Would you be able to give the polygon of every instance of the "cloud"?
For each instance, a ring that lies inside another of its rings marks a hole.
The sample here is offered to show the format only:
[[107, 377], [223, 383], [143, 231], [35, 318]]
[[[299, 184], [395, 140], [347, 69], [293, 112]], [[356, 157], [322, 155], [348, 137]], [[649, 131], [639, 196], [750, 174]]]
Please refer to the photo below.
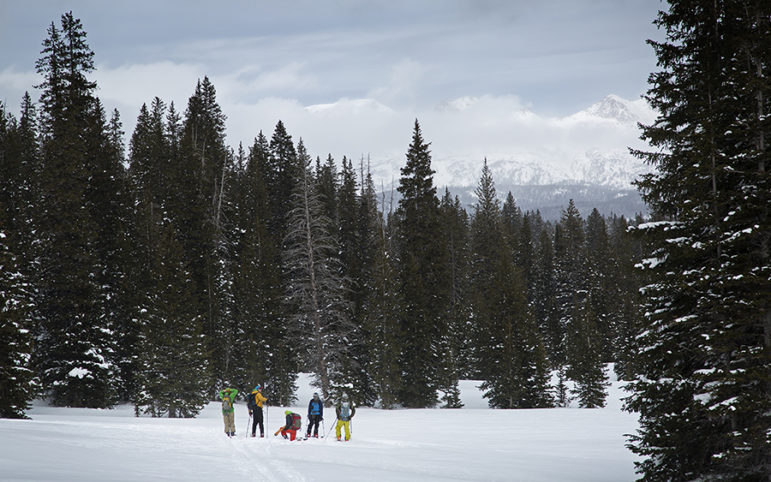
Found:
[[34, 72], [30, 71], [22, 72], [12, 68], [7, 68], [0, 71], [0, 92], [4, 93], [0, 99], [6, 106], [7, 110], [14, 112], [16, 106], [19, 106], [24, 92], [29, 91], [34, 100], [35, 96], [33, 86], [41, 82], [41, 78]]
[[[227, 119], [227, 142], [235, 148], [241, 141], [247, 148], [261, 130], [269, 139], [278, 120], [282, 120], [295, 141], [302, 137], [310, 153], [322, 157], [331, 154], [339, 161], [344, 155], [354, 159], [370, 156], [376, 178], [386, 183], [398, 178], [411, 137], [414, 119], [420, 120], [425, 140], [430, 141], [438, 185], [454, 183], [461, 170], [458, 166], [480, 164], [485, 157], [491, 161], [515, 161], [569, 177], [577, 162], [593, 151], [627, 156], [627, 146], [644, 147], [634, 122], [623, 121], [625, 115], [642, 118], [651, 111], [642, 101], [630, 101], [611, 95], [604, 102], [570, 115], [552, 116], [537, 112], [529, 102], [516, 95], [483, 94], [453, 97], [431, 105], [408, 101], [425, 77], [432, 75], [431, 67], [410, 59], [404, 59], [391, 65], [390, 76], [363, 97], [340, 97], [331, 102], [308, 104], [301, 101], [298, 92], [313, 89], [320, 79], [310, 73], [305, 62], [291, 61], [270, 68], [256, 63], [229, 73], [209, 75], [217, 90], [217, 98]], [[174, 101], [179, 112], [183, 112], [199, 78], [208, 74], [202, 64], [164, 61], [111, 67], [100, 66], [94, 76], [99, 86], [98, 94], [108, 109], [117, 107], [121, 113], [127, 135], [131, 135], [140, 106], [158, 96], [167, 103]], [[26, 88], [40, 81], [37, 74], [6, 69], [0, 72], [0, 87], [4, 92]], [[624, 111], [615, 118], [617, 109]]]
[[[135, 117], [139, 112], [139, 107], [144, 103], [150, 103], [155, 96], [159, 97], [168, 103], [174, 101], [178, 110], [182, 110], [186, 104], [187, 100], [194, 90], [196, 80], [206, 75], [203, 65], [178, 63], [167, 61], [153, 63], [125, 65], [113, 68], [98, 66], [94, 75], [96, 81], [99, 88], [97, 94], [106, 104], [118, 104], [134, 108], [121, 114]], [[187, 89], [179, 89], [185, 85]]]
[[369, 95], [374, 98], [380, 99], [387, 103], [403, 103], [414, 104], [419, 91], [419, 86], [424, 83], [424, 79], [427, 75], [429, 70], [425, 65], [411, 59], [403, 59], [395, 64], [391, 69], [390, 75], [387, 83], [371, 90]]
[[[302, 137], [310, 153], [322, 157], [331, 154], [339, 161], [343, 155], [356, 160], [370, 155], [376, 179], [387, 184], [398, 178], [411, 137], [414, 119], [419, 119], [426, 140], [430, 142], [437, 185], [453, 184], [469, 172], [459, 172], [458, 165], [480, 165], [485, 157], [492, 161], [512, 161], [525, 165], [537, 166], [553, 174], [552, 179], [567, 179], [579, 177], [577, 170], [596, 155], [627, 158], [627, 146], [643, 147], [636, 124], [593, 114], [587, 110], [570, 116], [558, 117], [544, 116], [532, 111], [518, 96], [485, 96], [452, 99], [427, 109], [389, 106], [375, 99], [341, 99], [335, 103], [307, 106], [290, 99], [264, 99], [255, 103], [222, 107], [229, 116], [228, 130], [231, 141], [242, 140], [248, 145], [260, 129], [269, 137], [276, 122], [281, 119], [295, 140]], [[640, 104], [624, 100], [624, 105], [630, 108], [640, 108]]]

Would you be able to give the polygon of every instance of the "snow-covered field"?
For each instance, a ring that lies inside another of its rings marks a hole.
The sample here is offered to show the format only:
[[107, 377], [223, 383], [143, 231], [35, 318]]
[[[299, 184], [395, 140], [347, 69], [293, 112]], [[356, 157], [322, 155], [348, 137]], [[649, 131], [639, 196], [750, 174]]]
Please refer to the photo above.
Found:
[[[123, 405], [111, 410], [56, 408], [37, 403], [28, 413], [32, 420], [0, 420], [0, 481], [230, 481], [436, 481], [459, 480], [498, 481], [626, 481], [634, 479], [633, 455], [624, 446], [624, 435], [637, 429], [636, 416], [620, 411], [622, 391], [614, 381], [606, 409], [489, 410], [472, 380], [460, 382], [465, 408], [456, 410], [427, 409], [384, 410], [360, 408], [353, 420], [352, 441], [337, 442], [333, 437], [291, 443], [272, 434], [282, 424], [284, 407], [268, 407], [265, 439], [244, 437], [248, 415], [243, 401], [236, 405], [237, 438], [225, 437], [219, 403], [210, 403], [197, 419], [158, 419], [133, 417], [133, 407]], [[293, 409], [305, 417], [311, 392], [307, 377], [300, 377], [299, 405]], [[335, 412], [326, 413], [326, 431], [330, 431]]]

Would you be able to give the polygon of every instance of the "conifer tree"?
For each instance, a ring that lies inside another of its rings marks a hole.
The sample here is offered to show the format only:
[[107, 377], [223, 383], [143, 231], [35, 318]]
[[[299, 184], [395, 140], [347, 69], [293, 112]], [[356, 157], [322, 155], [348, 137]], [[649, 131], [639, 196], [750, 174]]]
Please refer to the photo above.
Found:
[[545, 355], [536, 324], [527, 303], [527, 290], [519, 269], [515, 266], [510, 245], [505, 238], [501, 213], [491, 173], [485, 161], [476, 194], [477, 198], [471, 232], [471, 286], [475, 325], [475, 339], [479, 373], [483, 381], [482, 388], [492, 407], [503, 408], [525, 408], [549, 406], [550, 402], [547, 392], [547, 376]]
[[281, 239], [270, 228], [272, 214], [267, 181], [270, 168], [271, 150], [267, 138], [260, 132], [250, 150], [247, 171], [244, 181], [247, 185], [242, 225], [247, 232], [244, 240], [241, 265], [243, 281], [248, 288], [243, 293], [244, 299], [242, 303], [247, 317], [251, 319], [251, 325], [247, 327], [246, 336], [253, 341], [252, 353], [247, 355], [247, 371], [254, 382], [262, 380], [269, 387], [272, 398], [280, 403], [289, 404], [294, 390], [292, 383], [287, 384], [285, 380], [295, 380], [297, 369], [295, 357], [291, 352], [290, 331], [285, 321], [285, 291], [280, 254]]
[[115, 401], [116, 368], [113, 362], [116, 333], [110, 319], [103, 318], [107, 309], [104, 303], [106, 297], [98, 280], [105, 262], [93, 248], [99, 244], [99, 224], [88, 202], [95, 178], [93, 160], [102, 157], [99, 125], [101, 111], [93, 95], [96, 85], [85, 76], [93, 70], [93, 54], [86, 42], [86, 35], [79, 20], [74, 18], [71, 12], [61, 16], [61, 30], [51, 23], [36, 70], [43, 75], [41, 101], [41, 141], [40, 209], [36, 221], [39, 233], [39, 273], [46, 273], [33, 280], [38, 288], [35, 302], [40, 319], [36, 360], [43, 384], [50, 392], [54, 404], [93, 407], [108, 407]]
[[571, 198], [567, 207], [563, 212], [559, 223], [555, 229], [554, 243], [555, 253], [554, 273], [555, 285], [555, 306], [558, 316], [558, 327], [559, 333], [555, 334], [555, 342], [559, 344], [554, 347], [556, 357], [561, 359], [561, 363], [565, 363], [566, 350], [565, 345], [568, 334], [572, 328], [573, 318], [577, 305], [582, 299], [577, 296], [586, 290], [586, 281], [585, 235], [583, 219]]
[[0, 418], [23, 418], [36, 389], [34, 375], [30, 362], [32, 347], [32, 286], [29, 282], [24, 258], [15, 252], [21, 247], [18, 241], [14, 243], [10, 236], [21, 235], [22, 230], [17, 226], [24, 221], [20, 214], [23, 210], [23, 150], [18, 150], [22, 127], [17, 126], [14, 118], [5, 112], [4, 106], [0, 101], [0, 168], [5, 174], [0, 182], [0, 344], [3, 348], [0, 352]]
[[451, 408], [458, 408], [462, 406], [457, 388], [453, 381], [470, 375], [473, 363], [470, 339], [472, 334], [471, 309], [469, 297], [468, 261], [469, 239], [468, 216], [458, 197], [452, 198], [447, 188], [440, 204], [448, 256], [450, 283], [450, 303], [447, 310], [447, 330], [444, 338], [444, 378], [448, 387], [443, 397], [444, 407]]
[[534, 251], [535, 258], [533, 264], [533, 271], [531, 283], [532, 298], [531, 305], [535, 319], [541, 333], [550, 367], [557, 368], [564, 362], [564, 353], [562, 349], [562, 341], [563, 331], [559, 321], [559, 316], [556, 306], [556, 285], [554, 269], [554, 254], [552, 240], [546, 228], [541, 228], [536, 247]]
[[629, 224], [624, 217], [617, 217], [612, 219], [609, 234], [613, 253], [614, 270], [611, 285], [616, 287], [616, 296], [613, 312], [615, 330], [613, 343], [614, 349], [615, 371], [622, 380], [631, 380], [636, 372], [634, 341], [640, 327], [642, 298], [640, 291], [643, 282], [639, 272], [633, 267], [642, 260], [642, 248], [638, 240], [628, 232]]
[[138, 343], [139, 362], [136, 378], [136, 390], [132, 401], [138, 414], [145, 413], [154, 417], [187, 418], [197, 416], [210, 396], [208, 392], [210, 376], [207, 372], [210, 368], [206, 355], [206, 348], [202, 319], [196, 308], [193, 283], [187, 269], [181, 244], [176, 239], [173, 226], [167, 225], [160, 228], [158, 242], [154, 255], [152, 271], [154, 276]]
[[612, 311], [612, 305], [616, 304], [621, 294], [617, 291], [618, 285], [614, 285], [612, 269], [614, 266], [609, 243], [606, 221], [595, 207], [587, 218], [586, 225], [586, 254], [587, 286], [592, 304], [591, 310], [596, 320], [596, 327], [600, 334], [598, 338], [600, 355], [603, 361], [608, 362], [612, 360], [614, 351], [613, 341], [616, 337], [617, 324]]
[[301, 139], [297, 147], [297, 162], [295, 169], [294, 191], [287, 220], [287, 236], [284, 242], [284, 265], [287, 272], [289, 306], [292, 311], [293, 332], [304, 334], [297, 341], [300, 345], [301, 360], [316, 376], [315, 384], [321, 389], [325, 400], [333, 394], [339, 395], [343, 374], [343, 364], [347, 357], [348, 346], [355, 336], [354, 327], [348, 317], [349, 312], [343, 292], [345, 283], [339, 267], [337, 238], [326, 230], [330, 223], [322, 214], [323, 210], [310, 169], [310, 159]]
[[401, 293], [405, 303], [401, 319], [403, 372], [400, 399], [406, 407], [430, 407], [436, 405], [437, 375], [441, 362], [441, 353], [437, 349], [446, 325], [444, 317], [448, 303], [448, 285], [446, 249], [442, 244], [441, 227], [439, 220], [439, 203], [433, 183], [433, 174], [429, 144], [424, 142], [419, 124], [416, 119], [413, 131], [413, 137], [407, 153], [407, 162], [401, 170], [401, 178], [397, 189], [402, 196], [396, 212], [398, 223], [398, 249]]
[[661, 70], [652, 74], [647, 99], [660, 114], [654, 123], [643, 128], [643, 136], [656, 151], [636, 153], [656, 167], [656, 173], [644, 177], [638, 186], [657, 218], [638, 227], [654, 250], [642, 263], [651, 281], [645, 287], [644, 325], [637, 338], [637, 367], [638, 373], [627, 408], [640, 412], [641, 429], [631, 440], [633, 451], [643, 457], [637, 468], [647, 480], [766, 480], [771, 472], [769, 360], [771, 349], [771, 281], [769, 203], [768, 148], [771, 50], [771, 6], [768, 2], [708, 1], [686, 2], [671, 0], [667, 11], [660, 12], [655, 23], [666, 32], [666, 40], [652, 43]]
[[569, 366], [566, 371], [567, 377], [575, 381], [575, 388], [571, 393], [577, 397], [580, 408], [596, 408], [605, 406], [607, 379], [603, 367], [600, 345], [602, 338], [596, 326], [597, 317], [592, 308], [591, 292], [583, 292], [584, 298], [576, 302], [571, 322], [571, 326], [567, 336], [567, 358]]
[[358, 276], [357, 285], [360, 292], [354, 298], [359, 308], [354, 310], [355, 315], [354, 322], [358, 329], [359, 339], [356, 344], [355, 357], [359, 369], [358, 374], [359, 379], [357, 383], [360, 387], [361, 399], [360, 403], [371, 405], [376, 403], [378, 399], [376, 384], [372, 375], [369, 370], [372, 365], [372, 349], [371, 351], [368, 317], [369, 302], [373, 294], [375, 284], [374, 279], [374, 267], [378, 249], [378, 227], [383, 215], [379, 212], [376, 192], [368, 163], [365, 171], [363, 160], [360, 167], [361, 179], [361, 187], [357, 202], [356, 238], [361, 270]]
[[[388, 223], [381, 215], [373, 219], [375, 232], [374, 258], [372, 268], [371, 292], [365, 304], [365, 333], [369, 354], [369, 363], [367, 370], [372, 378], [376, 397], [381, 407], [387, 409], [392, 408], [398, 404], [401, 390], [401, 369], [400, 362], [402, 333], [400, 324], [403, 302], [398, 286], [398, 268], [395, 261], [393, 235]], [[369, 182], [370, 195], [375, 194]]]

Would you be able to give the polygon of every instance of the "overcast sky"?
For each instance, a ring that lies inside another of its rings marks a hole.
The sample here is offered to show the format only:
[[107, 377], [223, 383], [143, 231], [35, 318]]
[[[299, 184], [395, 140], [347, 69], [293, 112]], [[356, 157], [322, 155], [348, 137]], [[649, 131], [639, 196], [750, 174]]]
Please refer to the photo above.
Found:
[[[217, 90], [218, 99], [228, 119], [228, 142], [249, 144], [260, 129], [270, 136], [277, 120], [282, 119], [295, 139], [303, 137], [311, 154], [386, 157], [407, 151], [414, 118], [419, 118], [436, 156], [483, 156], [518, 149], [520, 153], [536, 151], [538, 144], [561, 135], [559, 121], [613, 93], [633, 101], [646, 91], [648, 74], [655, 69], [655, 58], [645, 39], [662, 37], [651, 23], [662, 4], [652, 0], [523, 0], [388, 0], [228, 1], [166, 0], [119, 2], [96, 0], [0, 0], [0, 98], [15, 114], [22, 94], [41, 81], [33, 69], [49, 24], [59, 24], [61, 13], [70, 10], [82, 21], [95, 57], [98, 94], [108, 108], [118, 107], [129, 135], [141, 105], [157, 96], [183, 110], [198, 78], [208, 75]], [[609, 142], [603, 132], [583, 140], [582, 149]], [[511, 134], [527, 125], [547, 129], [524, 137]], [[616, 139], [617, 133], [610, 136], [621, 150], [637, 137]]]

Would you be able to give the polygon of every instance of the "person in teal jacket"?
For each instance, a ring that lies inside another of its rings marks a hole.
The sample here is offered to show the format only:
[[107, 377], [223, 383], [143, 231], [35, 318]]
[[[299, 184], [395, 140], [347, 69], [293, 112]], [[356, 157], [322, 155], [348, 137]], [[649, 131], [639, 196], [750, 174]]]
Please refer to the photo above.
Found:
[[225, 428], [225, 433], [230, 437], [235, 436], [234, 411], [234, 405], [238, 391], [237, 389], [231, 388], [227, 388], [220, 391], [219, 395], [222, 400], [222, 410]]

